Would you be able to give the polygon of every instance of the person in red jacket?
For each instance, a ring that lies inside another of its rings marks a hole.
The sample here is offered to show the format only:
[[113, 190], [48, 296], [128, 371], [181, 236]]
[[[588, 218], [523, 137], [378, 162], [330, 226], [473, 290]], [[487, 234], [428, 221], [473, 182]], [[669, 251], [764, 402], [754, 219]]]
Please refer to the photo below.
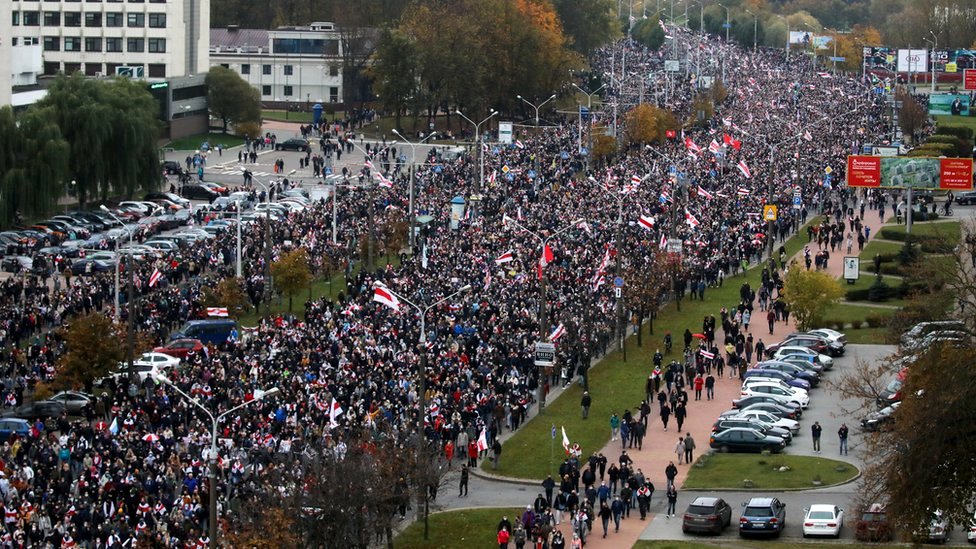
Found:
[[468, 465], [473, 468], [477, 467], [477, 461], [479, 453], [478, 447], [476, 441], [473, 440], [468, 443], [468, 456], [469, 460]]
[[704, 385], [704, 379], [702, 374], [698, 374], [694, 380], [694, 384], [695, 398], [696, 401], [701, 399], [702, 390]]
[[502, 528], [497, 535], [497, 541], [500, 549], [507, 549], [510, 537], [510, 533], [508, 532], [507, 528]]

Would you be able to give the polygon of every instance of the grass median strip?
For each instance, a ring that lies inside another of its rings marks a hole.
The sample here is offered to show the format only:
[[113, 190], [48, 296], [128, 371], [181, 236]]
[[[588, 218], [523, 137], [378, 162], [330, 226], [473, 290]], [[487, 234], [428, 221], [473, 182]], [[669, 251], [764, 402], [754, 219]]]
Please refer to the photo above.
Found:
[[401, 549], [452, 549], [460, 547], [467, 549], [497, 549], [497, 526], [505, 515], [513, 525], [520, 519], [522, 511], [516, 508], [481, 508], [437, 513], [429, 516], [429, 539], [425, 541], [423, 537], [423, 521], [414, 522], [395, 538], [394, 547]]
[[[710, 541], [640, 540], [634, 545], [632, 549], [807, 549], [824, 545], [824, 543], [802, 541], [792, 542], [786, 541], [730, 539]], [[828, 548], [833, 549], [863, 549], [866, 544], [836, 543], [829, 543]]]
[[732, 454], [714, 453], [701, 456], [694, 466], [690, 468], [688, 476], [683, 485], [682, 489], [741, 489], [745, 487], [757, 489], [772, 490], [814, 488], [819, 486], [813, 483], [818, 480], [821, 485], [832, 485], [852, 479], [858, 474], [858, 469], [849, 463], [817, 456], [801, 456], [786, 454], [759, 455], [755, 454]]
[[[705, 301], [682, 299], [680, 312], [674, 304], [668, 304], [654, 322], [654, 334], [649, 336], [645, 325], [643, 347], [636, 347], [636, 337], [627, 338], [627, 361], [623, 360], [623, 354], [615, 351], [603, 358], [598, 366], [589, 372], [589, 390], [592, 398], [589, 419], [582, 420], [580, 405], [582, 390], [576, 383], [557, 400], [548, 402], [541, 416], [535, 416], [504, 443], [501, 463], [498, 470], [493, 470], [488, 459], [481, 465], [486, 472], [507, 476], [541, 481], [548, 474], [555, 475], [564, 457], [560, 431], [563, 426], [571, 442], [580, 444], [584, 458], [605, 447], [610, 437], [609, 418], [612, 411], [621, 416], [624, 409], [637, 407], [644, 398], [644, 384], [651, 370], [650, 356], [659, 348], [663, 351], [663, 337], [667, 330], [672, 333], [674, 344], [671, 356], [665, 356], [665, 362], [680, 358], [684, 329], [699, 333], [704, 315], [717, 315], [722, 306], [733, 307], [739, 303], [739, 289], [745, 281], [755, 290], [761, 279], [760, 270], [755, 266], [746, 273], [726, 278], [723, 287], [705, 289]], [[792, 257], [807, 244], [805, 226], [785, 244], [787, 257]], [[550, 432], [552, 426], [556, 426], [557, 438], [552, 439]], [[756, 340], [762, 337], [762, 329], [753, 332]], [[814, 218], [809, 223], [818, 223], [820, 218]]]

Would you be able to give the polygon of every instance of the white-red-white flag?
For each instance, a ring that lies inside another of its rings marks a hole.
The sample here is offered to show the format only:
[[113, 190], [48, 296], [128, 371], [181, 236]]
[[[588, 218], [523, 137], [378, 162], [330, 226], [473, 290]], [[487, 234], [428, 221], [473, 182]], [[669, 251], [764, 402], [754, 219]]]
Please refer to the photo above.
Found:
[[666, 236], [662, 233], [659, 243], [659, 248], [664, 250], [667, 246], [667, 240]]
[[714, 199], [712, 194], [708, 192], [699, 185], [698, 187], [697, 185], [697, 191], [698, 195], [708, 200]]
[[751, 194], [750, 190], [746, 188], [740, 186], [737, 190], [737, 194], [740, 196], [747, 196]]
[[688, 211], [686, 209], [685, 216], [686, 222], [692, 227], [697, 227], [701, 224], [698, 219]]
[[396, 296], [384, 285], [379, 284], [374, 287], [374, 296], [373, 301], [381, 303], [395, 310], [399, 310], [400, 303]]
[[482, 429], [476, 443], [478, 451], [485, 451], [489, 448], [487, 439], [486, 430]]
[[539, 262], [540, 266], [544, 268], [545, 267], [554, 260], [554, 256], [553, 252], [551, 248], [548, 244], [545, 244]]
[[651, 216], [641, 215], [638, 222], [641, 226], [648, 230], [652, 230], [655, 224], [655, 219]]
[[516, 148], [520, 149], [524, 149], [525, 147], [525, 146], [520, 140], [516, 140], [515, 143]]
[[228, 309], [225, 307], [207, 307], [207, 316], [224, 317], [229, 317]]
[[501, 265], [510, 262], [514, 260], [514, 254], [512, 250], [509, 250], [498, 257], [494, 260], [497, 265]]
[[374, 175], [378, 180], [378, 185], [385, 188], [392, 188], [393, 184], [391, 180], [381, 173], [375, 171]]
[[566, 433], [564, 425], [561, 427], [562, 437], [562, 445], [565, 451], [567, 456], [569, 455], [570, 451], [570, 447], [571, 443]]
[[340, 404], [334, 399], [333, 400], [330, 409], [329, 416], [330, 420], [330, 424], [333, 428], [338, 425], [337, 420], [338, 416], [342, 414], [343, 410]]
[[715, 358], [714, 354], [703, 349], [703, 350], [700, 351], [700, 355], [704, 358], [710, 360]]
[[700, 153], [701, 149], [694, 142], [690, 137], [686, 137], [685, 142], [686, 148], [690, 151], [694, 153]]
[[740, 171], [746, 178], [752, 178], [751, 172], [745, 161], [746, 160], [740, 160], [737, 165], [737, 167]]
[[159, 269], [154, 269], [154, 270], [149, 279], [149, 287], [154, 287], [160, 280], [163, 276]]
[[566, 332], [565, 326], [561, 322], [549, 335], [549, 341], [555, 341], [564, 335]]
[[803, 138], [808, 141], [812, 141], [813, 139], [813, 137], [809, 130], [806, 130], [803, 135]]

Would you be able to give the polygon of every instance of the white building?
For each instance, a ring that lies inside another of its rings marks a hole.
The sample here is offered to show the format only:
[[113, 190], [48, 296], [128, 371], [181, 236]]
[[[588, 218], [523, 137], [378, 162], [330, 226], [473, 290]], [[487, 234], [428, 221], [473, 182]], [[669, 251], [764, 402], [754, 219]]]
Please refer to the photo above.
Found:
[[342, 47], [340, 34], [333, 23], [317, 22], [305, 27], [283, 27], [273, 30], [240, 29], [235, 26], [210, 30], [210, 66], [220, 65], [235, 71], [260, 92], [262, 103], [278, 108], [306, 109], [316, 103], [337, 103], [342, 101]]
[[0, 1], [0, 107], [10, 104], [12, 92], [12, 51], [11, 28], [12, 17], [11, 14], [11, 3], [7, 1]]
[[[79, 72], [89, 76], [114, 75], [122, 71], [151, 80], [159, 80], [208, 70], [210, 5], [208, 0], [68, 0], [61, 1], [0, 0], [12, 13], [3, 18], [6, 24], [12, 24], [12, 33], [2, 32], [4, 43], [11, 37], [21, 45], [36, 46], [41, 50], [42, 60], [40, 71], [43, 75]], [[26, 64], [27, 68], [33, 66], [31, 61]], [[31, 78], [21, 75], [22, 80]]]

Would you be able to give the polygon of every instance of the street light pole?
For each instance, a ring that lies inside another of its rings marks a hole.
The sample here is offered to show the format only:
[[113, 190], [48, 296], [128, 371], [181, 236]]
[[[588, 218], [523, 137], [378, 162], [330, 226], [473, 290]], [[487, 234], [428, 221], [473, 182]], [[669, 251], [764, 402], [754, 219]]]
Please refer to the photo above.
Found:
[[237, 235], [236, 250], [236, 278], [241, 279], [242, 277], [242, 247], [241, 208], [241, 204], [240, 200], [235, 201], [237, 213], [237, 226], [236, 231]]
[[[592, 120], [592, 107], [591, 105], [592, 97], [606, 87], [606, 83], [602, 85], [594, 91], [589, 93], [585, 91], [575, 83], [571, 83], [573, 87], [574, 87], [582, 93], [587, 96], [587, 107], [589, 120]], [[588, 137], [587, 171], [589, 169], [590, 163], [590, 158], [592, 154], [592, 124], [591, 124], [587, 131]], [[578, 152], [582, 152], [582, 141], [580, 135], [579, 142], [579, 148]], [[579, 131], [582, 132], [582, 121], [580, 115], [579, 127]]]
[[[573, 228], [578, 227], [585, 220], [581, 218], [576, 220], [545, 237], [542, 236], [536, 232], [528, 229], [514, 220], [506, 216], [503, 220], [503, 224], [507, 222], [512, 224], [522, 231], [528, 234], [538, 240], [543, 254], [550, 240], [563, 233]], [[547, 315], [547, 276], [546, 271], [543, 267], [540, 271], [539, 319], [540, 327], [540, 339], [548, 336], [549, 331], [549, 327]], [[541, 413], [545, 406], [545, 385], [543, 375], [540, 375], [538, 391], [539, 412]]]
[[414, 229], [416, 216], [414, 212], [414, 186], [416, 166], [416, 146], [423, 143], [438, 133], [432, 131], [427, 137], [416, 143], [412, 142], [404, 136], [395, 128], [391, 131], [410, 145], [412, 151], [409, 186], [409, 195], [408, 210], [409, 220], [408, 224], [409, 230], [408, 240], [412, 253], [415, 243]]
[[931, 92], [933, 95], [936, 91], [936, 74], [935, 57], [937, 52], [937, 48], [938, 40], [936, 35], [930, 29], [929, 34], [933, 37], [932, 46], [932, 53], [929, 61], [931, 65]]
[[153, 379], [170, 387], [203, 412], [211, 421], [211, 444], [208, 459], [210, 467], [209, 492], [209, 547], [213, 549], [217, 547], [217, 486], [217, 432], [220, 422], [227, 416], [247, 406], [261, 401], [267, 397], [277, 394], [279, 390], [276, 386], [260, 394], [255, 394], [254, 400], [246, 401], [216, 416], [196, 399], [190, 396], [163, 374], [157, 374]]
[[[133, 372], [134, 352], [134, 313], [135, 300], [133, 295], [134, 279], [134, 262], [131, 252], [128, 256], [129, 260], [127, 264], [127, 349], [127, 373], [131, 376]], [[118, 319], [119, 311], [119, 300], [118, 273], [120, 256], [116, 256], [116, 295], [115, 299], [116, 311], [116, 320]], [[103, 204], [99, 208], [125, 227], [125, 224]], [[126, 229], [129, 236], [129, 243], [132, 244], [133, 235], [131, 230]]]
[[539, 112], [540, 108], [550, 101], [556, 98], [556, 94], [553, 94], [548, 98], [544, 101], [538, 105], [533, 104], [524, 98], [520, 95], [517, 95], [517, 98], [521, 100], [530, 106], [535, 110], [535, 126], [539, 127], [540, 123], [540, 119]]
[[480, 126], [498, 114], [498, 111], [491, 109], [489, 115], [480, 122], [476, 123], [472, 120], [463, 114], [460, 110], [456, 109], [455, 113], [463, 118], [475, 127], [475, 142], [479, 158], [479, 175], [478, 182], [475, 189], [475, 196], [479, 196], [479, 200], [471, 200], [472, 219], [476, 219], [479, 213], [478, 208], [480, 201], [480, 195], [483, 187], [484, 173], [484, 153], [483, 148], [480, 142]]
[[754, 44], [753, 51], [754, 55], [757, 51], [758, 31], [758, 16], [754, 13], [749, 10], [744, 8], [744, 11], [754, 16]]
[[790, 59], [790, 29], [788, 17], [776, 14], [773, 14], [782, 19], [783, 19], [786, 25], [786, 56], [788, 62]]

